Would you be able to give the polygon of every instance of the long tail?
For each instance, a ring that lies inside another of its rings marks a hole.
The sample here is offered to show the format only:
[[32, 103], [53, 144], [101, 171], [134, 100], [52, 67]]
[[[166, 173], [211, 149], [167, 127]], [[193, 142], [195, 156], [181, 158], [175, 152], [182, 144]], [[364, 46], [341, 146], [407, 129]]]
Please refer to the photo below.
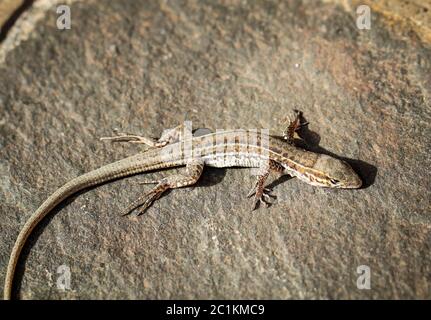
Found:
[[[157, 151], [148, 151], [121, 160], [107, 165], [78, 177], [70, 181], [53, 193], [33, 214], [28, 220], [20, 232], [11, 253], [7, 269], [4, 287], [4, 299], [7, 300], [11, 299], [12, 288], [15, 270], [21, 252], [30, 234], [37, 224], [53, 209], [64, 200], [79, 191], [111, 180], [143, 172], [161, 168], [161, 165], [155, 161], [156, 155], [150, 154]], [[171, 165], [165, 163], [163, 167], [167, 167]]]

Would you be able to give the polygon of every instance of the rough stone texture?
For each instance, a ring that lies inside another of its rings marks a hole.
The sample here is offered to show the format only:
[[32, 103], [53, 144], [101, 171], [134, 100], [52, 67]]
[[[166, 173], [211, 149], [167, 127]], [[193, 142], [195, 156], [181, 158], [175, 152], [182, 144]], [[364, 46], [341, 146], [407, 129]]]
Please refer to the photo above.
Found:
[[[347, 157], [366, 182], [366, 188], [351, 191], [314, 188], [294, 179], [276, 185], [277, 202], [271, 207], [250, 213], [251, 203], [245, 196], [254, 180], [248, 169], [207, 170], [196, 188], [176, 190], [163, 197], [144, 217], [118, 217], [119, 210], [149, 187], [138, 185], [139, 177], [131, 177], [90, 190], [65, 203], [39, 225], [26, 248], [17, 274], [22, 299], [182, 298], [429, 298], [431, 293], [430, 147], [431, 95], [431, 46], [411, 29], [388, 23], [385, 17], [373, 12], [372, 30], [358, 30], [355, 25], [356, 13], [338, 5], [313, 1], [281, 3], [264, 2], [162, 1], [91, 1], [72, 3], [72, 30], [57, 31], [55, 6], [36, 25], [32, 35], [9, 52], [0, 68], [0, 213], [0, 287], [3, 283], [8, 256], [22, 224], [50, 193], [70, 178], [139, 150], [136, 146], [103, 144], [97, 138], [111, 133], [112, 127], [153, 136], [187, 118], [198, 127], [221, 128], [282, 128], [281, 121], [297, 105], [311, 124], [302, 134], [311, 148]], [[60, 264], [71, 267], [72, 290], [63, 292], [55, 288]], [[371, 290], [357, 290], [357, 266], [368, 265], [371, 269]], [[146, 178], [162, 177], [171, 171], [148, 174]]]
[[385, 23], [398, 29], [411, 28], [419, 38], [426, 42], [431, 42], [431, 1], [427, 0], [363, 0], [322, 0], [325, 2], [336, 3], [342, 6], [345, 10], [355, 12], [356, 8], [361, 5], [368, 5], [374, 13], [377, 13], [385, 17]]

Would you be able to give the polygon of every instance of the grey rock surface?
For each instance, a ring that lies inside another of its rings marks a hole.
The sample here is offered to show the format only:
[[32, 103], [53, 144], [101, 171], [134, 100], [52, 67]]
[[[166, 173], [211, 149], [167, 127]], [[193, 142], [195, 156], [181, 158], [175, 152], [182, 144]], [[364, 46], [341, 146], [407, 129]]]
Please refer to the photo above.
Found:
[[[245, 197], [254, 180], [249, 169], [206, 169], [200, 182], [193, 188], [174, 190], [163, 197], [143, 216], [120, 217], [117, 213], [149, 187], [137, 184], [142, 175], [116, 181], [79, 194], [56, 209], [35, 231], [23, 253], [15, 284], [23, 299], [261, 298], [397, 298], [431, 298], [430, 126], [431, 116], [431, 48], [410, 30], [387, 24], [379, 14], [373, 14], [372, 30], [360, 30], [355, 27], [356, 14], [334, 4], [311, 1], [282, 3], [233, 1], [228, 4], [205, 1], [91, 1], [71, 3], [72, 29], [57, 30], [55, 6], [48, 10], [29, 38], [10, 51], [0, 69], [0, 286], [3, 286], [7, 261], [14, 242], [25, 221], [54, 190], [73, 177], [140, 150], [139, 146], [104, 144], [97, 138], [111, 134], [113, 128], [155, 136], [189, 118], [195, 127], [222, 128], [260, 128], [283, 129], [282, 121], [295, 106], [301, 109], [310, 124], [302, 133], [310, 148], [349, 159], [366, 183], [361, 190], [329, 190], [312, 187], [292, 178], [276, 185], [277, 203], [250, 213], [251, 202]], [[357, 289], [358, 269], [361, 264], [371, 267], [371, 290]], [[64, 265], [71, 269], [71, 289], [64, 291], [57, 289], [58, 267]], [[160, 178], [174, 171], [146, 174], [145, 179]]]

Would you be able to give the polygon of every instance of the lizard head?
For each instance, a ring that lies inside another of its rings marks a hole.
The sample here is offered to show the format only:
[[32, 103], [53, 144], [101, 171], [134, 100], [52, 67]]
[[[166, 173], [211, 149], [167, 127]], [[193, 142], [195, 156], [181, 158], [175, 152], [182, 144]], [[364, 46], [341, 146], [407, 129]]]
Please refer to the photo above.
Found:
[[360, 188], [362, 184], [362, 180], [347, 162], [329, 156], [321, 153], [313, 167], [313, 169], [320, 173], [321, 173], [317, 183], [320, 185], [332, 188], [350, 188], [348, 189]]

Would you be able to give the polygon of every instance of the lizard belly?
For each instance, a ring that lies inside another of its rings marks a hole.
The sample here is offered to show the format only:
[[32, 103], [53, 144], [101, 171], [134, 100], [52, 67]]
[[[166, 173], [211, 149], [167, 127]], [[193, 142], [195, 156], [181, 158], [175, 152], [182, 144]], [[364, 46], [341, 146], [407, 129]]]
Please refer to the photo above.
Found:
[[211, 155], [203, 156], [203, 160], [207, 166], [219, 168], [237, 166], [235, 167], [261, 167], [263, 161], [260, 157], [254, 156], [250, 156], [238, 154], [234, 154], [216, 155]]

